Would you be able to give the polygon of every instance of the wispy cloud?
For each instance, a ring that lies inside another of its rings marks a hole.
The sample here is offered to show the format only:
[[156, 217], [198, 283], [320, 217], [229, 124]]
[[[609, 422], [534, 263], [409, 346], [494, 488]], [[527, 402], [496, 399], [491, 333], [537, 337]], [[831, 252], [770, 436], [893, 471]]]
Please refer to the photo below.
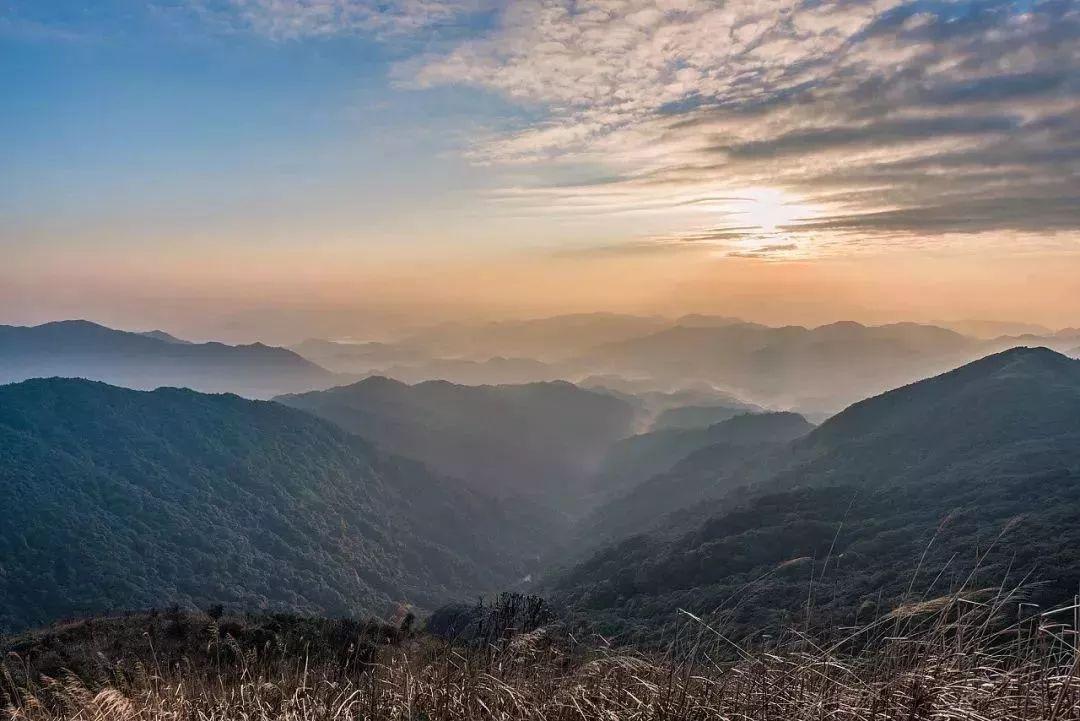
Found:
[[[1070, 0], [945, 2], [888, 0], [793, 3], [751, 0], [717, 3], [710, 0], [520, 0], [507, 7], [494, 30], [412, 68], [413, 86], [462, 84], [486, 89], [544, 111], [540, 120], [482, 140], [470, 152], [478, 162], [521, 164], [539, 169], [570, 163], [601, 167], [605, 181], [515, 188], [499, 196], [499, 202], [571, 212], [627, 212], [691, 206], [708, 209], [731, 219], [730, 227], [703, 223], [702, 242], [725, 243], [767, 235], [759, 250], [731, 247], [734, 253], [791, 253], [792, 245], [839, 233], [881, 238], [1003, 231], [1074, 233], [1080, 228], [1080, 8]], [[739, 222], [739, 203], [705, 200], [739, 195], [746, 189], [769, 189], [785, 198], [762, 200], [754, 223]]]
[[417, 32], [451, 21], [465, 13], [473, 12], [484, 6], [484, 0], [194, 0], [191, 6], [205, 18], [218, 24], [249, 31], [274, 39], [289, 40], [313, 37], [368, 33], [379, 35], [392, 35]]

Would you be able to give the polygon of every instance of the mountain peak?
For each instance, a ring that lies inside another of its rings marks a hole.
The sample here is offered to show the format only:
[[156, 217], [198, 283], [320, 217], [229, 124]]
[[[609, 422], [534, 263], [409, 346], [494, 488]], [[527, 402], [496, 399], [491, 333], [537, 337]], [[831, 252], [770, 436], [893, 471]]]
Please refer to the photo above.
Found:
[[1080, 362], [1044, 347], [1015, 347], [980, 359], [943, 374], [907, 385], [854, 404], [824, 423], [806, 438], [806, 445], [829, 445], [842, 438], [881, 438], [890, 433], [900, 434], [907, 438], [921, 437], [927, 449], [966, 437], [1001, 444], [1032, 424], [1046, 427], [1048, 437], [1070, 427], [1080, 406]]
[[1049, 371], [1058, 369], [1075, 367], [1075, 361], [1067, 356], [1044, 346], [1017, 346], [982, 358], [959, 368], [955, 371], [943, 375], [948, 376], [954, 373], [958, 374], [966, 369], [991, 371], [1028, 369], [1033, 370], [1041, 369]]

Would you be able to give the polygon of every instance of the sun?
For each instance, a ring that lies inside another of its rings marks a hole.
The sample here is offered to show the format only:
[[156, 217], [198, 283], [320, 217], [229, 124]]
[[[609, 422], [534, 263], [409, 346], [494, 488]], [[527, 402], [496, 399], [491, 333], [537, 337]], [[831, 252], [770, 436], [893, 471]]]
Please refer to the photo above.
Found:
[[755, 229], [764, 234], [777, 234], [805, 219], [814, 215], [814, 209], [796, 197], [779, 189], [764, 187], [758, 187], [739, 191], [737, 200], [732, 202], [730, 211], [740, 226], [747, 226]]

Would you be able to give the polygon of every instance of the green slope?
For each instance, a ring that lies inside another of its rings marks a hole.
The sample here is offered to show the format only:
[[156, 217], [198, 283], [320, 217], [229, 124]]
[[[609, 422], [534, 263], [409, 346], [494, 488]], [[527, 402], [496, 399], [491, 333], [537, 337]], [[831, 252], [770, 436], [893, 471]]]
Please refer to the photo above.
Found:
[[504, 586], [532, 571], [531, 559], [542, 550], [536, 540], [550, 535], [525, 510], [488, 499], [434, 475], [420, 463], [387, 454], [325, 422], [279, 404], [173, 389], [139, 392], [87, 381], [48, 379], [0, 387], [0, 487], [5, 519], [0, 526], [0, 626], [19, 627], [77, 614], [178, 603], [197, 604], [224, 602], [247, 607], [338, 614], [382, 612], [392, 603], [409, 602], [427, 606]]
[[[733, 634], [746, 635], [780, 622], [801, 621], [809, 598], [819, 623], [844, 623], [892, 608], [900, 601], [949, 593], [961, 585], [992, 586], [1029, 581], [1033, 602], [1049, 604], [1073, 597], [1080, 576], [1080, 363], [1045, 349], [1015, 349], [979, 360], [949, 373], [858, 403], [783, 450], [744, 466], [737, 475], [749, 484], [719, 500], [698, 504], [668, 517], [658, 533], [632, 537], [563, 572], [552, 584], [558, 595], [601, 632], [656, 639], [681, 607], [698, 614], [724, 609], [713, 618]], [[692, 472], [706, 474], [720, 464], [701, 457]]]

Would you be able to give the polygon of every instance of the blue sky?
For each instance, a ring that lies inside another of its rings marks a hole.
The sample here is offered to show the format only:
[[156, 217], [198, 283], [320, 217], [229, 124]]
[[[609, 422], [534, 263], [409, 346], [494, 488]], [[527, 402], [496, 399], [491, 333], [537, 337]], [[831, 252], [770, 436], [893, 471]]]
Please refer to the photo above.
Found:
[[305, 214], [341, 212], [342, 198], [348, 198], [352, 213], [368, 215], [425, 204], [435, 194], [485, 185], [486, 179], [452, 153], [456, 139], [480, 116], [496, 117], [513, 109], [477, 92], [394, 92], [387, 70], [411, 42], [382, 42], [363, 36], [280, 39], [207, 27], [180, 9], [150, 11], [136, 3], [101, 3], [91, 12], [79, 12], [80, 3], [31, 3], [13, 5], [3, 32], [0, 85], [5, 106], [0, 125], [4, 137], [3, 162], [10, 185], [0, 201], [4, 212], [15, 224], [31, 229], [76, 227], [92, 220], [185, 226], [206, 218], [228, 219], [255, 211]]
[[[657, 0], [143, 0], [0, 0], [0, 247], [8, 261], [0, 272], [8, 322], [36, 320], [82, 309], [122, 323], [175, 322], [191, 329], [209, 306], [261, 317], [331, 308], [335, 317], [530, 313], [588, 309], [756, 311], [769, 298], [776, 318], [819, 289], [840, 284], [845, 303], [809, 297], [815, 318], [1016, 314], [1064, 325], [1074, 312], [1060, 302], [1080, 286], [1067, 280], [1080, 252], [1080, 50], [1080, 11], [1074, 1], [876, 2]], [[905, 269], [893, 298], [867, 298], [883, 268]], [[1005, 283], [1030, 301], [1010, 311], [985, 289]], [[965, 285], [961, 301], [940, 289], [942, 273]]]

